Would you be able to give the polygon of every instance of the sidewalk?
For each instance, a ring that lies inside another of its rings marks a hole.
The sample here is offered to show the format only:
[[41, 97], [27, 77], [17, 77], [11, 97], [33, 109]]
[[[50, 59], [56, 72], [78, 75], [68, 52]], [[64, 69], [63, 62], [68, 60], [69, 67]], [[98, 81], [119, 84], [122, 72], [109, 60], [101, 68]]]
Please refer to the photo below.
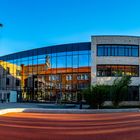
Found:
[[18, 108], [37, 108], [37, 105], [39, 104], [31, 103], [0, 103], [0, 109], [5, 109]]
[[[32, 103], [0, 103], [0, 115], [12, 112], [33, 112], [38, 113], [36, 112], [41, 113], [65, 113], [82, 114], [89, 114], [106, 113], [116, 113], [121, 112], [119, 113], [124, 112], [140, 112], [140, 109], [139, 108], [123, 109], [78, 109], [78, 105], [75, 106], [75, 109], [73, 105], [71, 105], [72, 108], [59, 108], [60, 106], [59, 104], [57, 109], [56, 107], [58, 106], [55, 104], [48, 104]], [[64, 106], [69, 107], [70, 107], [68, 104]]]
[[[38, 108], [53, 109], [79, 109], [79, 105], [77, 104], [55, 104], [41, 103], [0, 103], [0, 109], [5, 109], [9, 108], [7, 109], [12, 108]], [[88, 108], [88, 105], [83, 105], [84, 110], [86, 108]]]

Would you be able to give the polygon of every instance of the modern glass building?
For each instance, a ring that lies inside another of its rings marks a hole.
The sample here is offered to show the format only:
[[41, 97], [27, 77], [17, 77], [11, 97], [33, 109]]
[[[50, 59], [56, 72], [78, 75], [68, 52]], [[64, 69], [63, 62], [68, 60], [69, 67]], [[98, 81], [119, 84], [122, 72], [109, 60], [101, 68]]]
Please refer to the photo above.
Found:
[[0, 98], [7, 99], [10, 95], [10, 91], [16, 91], [18, 95], [18, 101], [55, 101], [56, 99], [61, 97], [62, 100], [71, 101], [76, 101], [78, 92], [79, 92], [84, 88], [90, 85], [91, 81], [91, 59], [90, 61], [91, 55], [91, 42], [85, 43], [79, 43], [60, 45], [52, 46], [36, 49], [25, 51], [4, 56], [0, 58]]
[[80, 91], [87, 87], [91, 84], [106, 84], [110, 85], [116, 77], [120, 77], [123, 75], [130, 75], [132, 80], [131, 84], [128, 91], [127, 101], [139, 101], [140, 99], [139, 93], [140, 81], [139, 73], [140, 71], [140, 63], [139, 59], [140, 48], [139, 50], [140, 42], [140, 37], [124, 36], [91, 36], [91, 42], [79, 43], [68, 44], [51, 46], [20, 52], [0, 57], [0, 99], [8, 99], [13, 92], [17, 93], [19, 101], [32, 101], [39, 102], [56, 101], [56, 99], [60, 98], [65, 101], [77, 101], [77, 96]]

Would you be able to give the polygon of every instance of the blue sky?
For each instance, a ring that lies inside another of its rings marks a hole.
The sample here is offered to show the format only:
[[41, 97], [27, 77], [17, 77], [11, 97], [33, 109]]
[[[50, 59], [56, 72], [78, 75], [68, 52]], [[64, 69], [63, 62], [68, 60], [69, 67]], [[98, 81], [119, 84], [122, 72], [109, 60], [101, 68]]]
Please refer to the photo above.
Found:
[[140, 10], [139, 6], [140, 4], [140, 0], [0, 0], [0, 22], [4, 24], [4, 27], [0, 31], [0, 55], [4, 55], [9, 53], [13, 53], [19, 51], [51, 45], [64, 43], [79, 42], [90, 41], [90, 35], [109, 35], [114, 34], [123, 35], [140, 35]]

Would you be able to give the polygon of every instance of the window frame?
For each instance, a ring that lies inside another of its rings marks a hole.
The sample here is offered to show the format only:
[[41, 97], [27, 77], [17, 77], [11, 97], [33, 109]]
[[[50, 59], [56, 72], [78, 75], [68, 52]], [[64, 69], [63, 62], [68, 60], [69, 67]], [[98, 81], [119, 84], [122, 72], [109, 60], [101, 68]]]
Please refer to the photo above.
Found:
[[[104, 57], [108, 56], [109, 58], [109, 56], [118, 57], [139, 57], [139, 48], [140, 46], [138, 45], [122, 44], [97, 44], [96, 49], [96, 53], [98, 57]], [[133, 50], [137, 50], [137, 55], [133, 55]], [[119, 54], [119, 52], [122, 48], [123, 50], [122, 54]], [[102, 51], [100, 54], [99, 50], [102, 49], [101, 51]], [[117, 51], [117, 55], [116, 53]]]

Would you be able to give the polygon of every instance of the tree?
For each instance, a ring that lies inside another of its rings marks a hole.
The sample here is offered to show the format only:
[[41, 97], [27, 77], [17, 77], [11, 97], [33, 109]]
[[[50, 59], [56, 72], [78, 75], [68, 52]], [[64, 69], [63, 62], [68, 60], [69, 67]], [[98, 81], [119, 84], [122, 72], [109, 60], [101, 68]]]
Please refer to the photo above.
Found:
[[109, 86], [107, 85], [92, 85], [92, 86], [84, 90], [83, 91], [84, 98], [86, 101], [90, 106], [90, 108], [101, 108], [103, 105], [106, 99], [107, 95], [109, 92]]
[[125, 98], [128, 90], [127, 90], [129, 85], [131, 84], [131, 77], [129, 76], [125, 76], [127, 75], [123, 76], [122, 78], [116, 78], [114, 81], [112, 86], [111, 87], [111, 94], [112, 102], [115, 107], [118, 107], [119, 103], [123, 101]]

